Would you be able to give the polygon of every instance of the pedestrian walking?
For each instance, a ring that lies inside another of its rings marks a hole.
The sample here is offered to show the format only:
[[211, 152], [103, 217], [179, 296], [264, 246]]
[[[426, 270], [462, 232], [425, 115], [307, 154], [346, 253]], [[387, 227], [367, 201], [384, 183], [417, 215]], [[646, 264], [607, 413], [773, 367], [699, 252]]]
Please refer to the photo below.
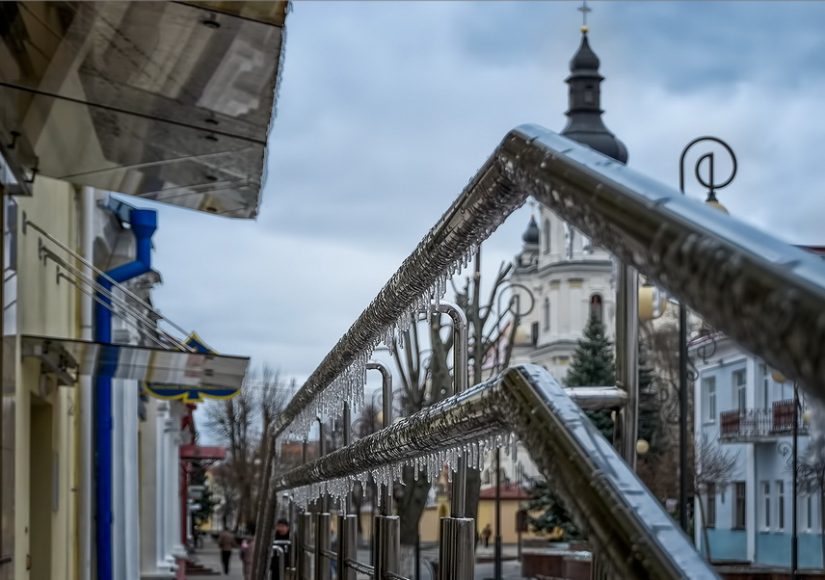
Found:
[[225, 575], [229, 574], [232, 551], [235, 545], [235, 538], [233, 534], [227, 530], [223, 530], [220, 534], [218, 540], [218, 546], [221, 553], [221, 559], [223, 567], [223, 571]]
[[244, 538], [241, 544], [241, 553], [242, 567], [244, 580], [249, 580], [251, 575], [252, 563], [253, 558], [255, 541], [254, 536]]
[[489, 548], [489, 543], [490, 537], [492, 536], [492, 532], [491, 525], [488, 523], [484, 528], [481, 535], [484, 548]]

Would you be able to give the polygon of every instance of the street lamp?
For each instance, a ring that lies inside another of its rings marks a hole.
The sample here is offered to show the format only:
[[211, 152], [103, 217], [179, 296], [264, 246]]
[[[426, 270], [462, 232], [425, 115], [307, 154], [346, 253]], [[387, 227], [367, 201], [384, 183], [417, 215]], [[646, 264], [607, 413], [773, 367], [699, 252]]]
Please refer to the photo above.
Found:
[[[688, 470], [688, 378], [687, 309], [681, 301], [679, 307], [679, 509], [680, 525], [688, 533], [688, 491], [689, 487]], [[720, 182], [716, 181], [714, 152], [710, 151], [700, 156], [694, 165], [694, 175], [698, 183], [707, 188], [707, 197], [705, 201], [708, 205], [727, 214], [727, 209], [716, 199], [716, 191], [729, 185], [737, 174], [737, 159], [733, 150], [725, 141], [713, 136], [703, 136], [692, 140], [682, 150], [679, 162], [679, 188], [681, 193], [685, 195], [685, 163], [687, 154], [691, 148], [700, 143], [716, 143], [726, 151], [731, 161], [731, 172], [727, 179]], [[702, 174], [702, 168], [706, 163], [708, 168], [706, 180]]]
[[[497, 447], [495, 453], [495, 520], [494, 561], [494, 580], [502, 580], [502, 546], [501, 523], [501, 448]], [[523, 284], [512, 282], [502, 288], [502, 292], [499, 296], [499, 300], [505, 289], [520, 288], [529, 300], [529, 306], [522, 308], [521, 297], [520, 293], [514, 293], [511, 297], [507, 309], [512, 311], [514, 328], [513, 337], [522, 318], [532, 312], [535, 304], [535, 299], [531, 290]], [[513, 348], [513, 344], [507, 348]]]
[[[791, 580], [796, 580], [798, 571], [798, 467], [798, 424], [800, 416], [800, 405], [797, 381], [793, 381], [792, 447], [792, 518], [791, 551], [791, 572], [790, 576]], [[780, 383], [784, 383], [787, 379], [778, 371], [773, 371], [772, 376], [773, 380]]]

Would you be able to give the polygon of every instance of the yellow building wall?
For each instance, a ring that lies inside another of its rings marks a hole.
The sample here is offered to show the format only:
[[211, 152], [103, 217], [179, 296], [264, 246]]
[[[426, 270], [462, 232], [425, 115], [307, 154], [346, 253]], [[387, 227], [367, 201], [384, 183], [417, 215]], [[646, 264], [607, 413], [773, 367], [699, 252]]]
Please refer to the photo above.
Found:
[[[46, 573], [51, 578], [76, 579], [76, 456], [76, 388], [58, 387], [41, 374], [39, 361], [17, 359], [15, 446], [15, 579], [20, 580], [40, 580]], [[23, 219], [29, 219], [69, 246], [77, 247], [77, 226], [76, 195], [73, 187], [61, 181], [38, 177], [31, 197], [18, 197], [18, 253], [17, 325], [19, 334], [65, 337], [76, 337], [78, 333], [78, 292], [65, 279], [57, 283], [55, 263], [41, 261], [38, 251], [39, 234], [30, 227], [23, 233]], [[47, 424], [51, 430], [51, 437], [32, 436], [32, 405], [36, 405], [34, 428]], [[48, 545], [48, 558], [37, 552]], [[35, 556], [39, 556], [37, 564], [33, 562]]]

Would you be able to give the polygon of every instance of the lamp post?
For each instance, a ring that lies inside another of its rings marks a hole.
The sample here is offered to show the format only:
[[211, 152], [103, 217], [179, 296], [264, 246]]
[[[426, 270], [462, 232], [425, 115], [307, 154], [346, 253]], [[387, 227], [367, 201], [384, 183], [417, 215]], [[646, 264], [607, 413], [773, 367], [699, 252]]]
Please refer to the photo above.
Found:
[[[502, 580], [502, 558], [501, 511], [501, 450], [498, 446], [495, 451], [495, 512], [494, 516], [495, 526], [494, 553], [494, 580]], [[529, 307], [522, 309], [521, 294], [513, 292], [506, 310], [511, 310], [513, 318], [512, 322], [514, 326], [510, 337], [515, 337], [517, 328], [522, 318], [532, 312], [535, 304], [534, 295], [528, 287], [519, 283], [511, 282], [501, 290], [517, 288], [524, 292], [529, 301]], [[508, 345], [509, 349], [515, 345]], [[503, 295], [499, 293], [499, 299]]]
[[[679, 471], [679, 523], [685, 531], [689, 533], [688, 506], [688, 415], [689, 411], [688, 382], [688, 371], [687, 310], [684, 304], [680, 302], [679, 309]], [[727, 210], [717, 200], [716, 191], [729, 185], [737, 174], [737, 161], [734, 151], [725, 141], [713, 136], [703, 136], [694, 139], [687, 144], [681, 152], [679, 164], [679, 188], [681, 193], [685, 195], [685, 161], [689, 150], [699, 143], [714, 143], [722, 147], [731, 159], [731, 171], [727, 180], [716, 183], [714, 151], [709, 151], [699, 156], [694, 167], [694, 175], [698, 183], [707, 188], [708, 192], [705, 203], [727, 214]], [[708, 180], [703, 179], [702, 168], [706, 163], [708, 167]]]
[[796, 580], [798, 568], [798, 469], [798, 438], [799, 402], [798, 383], [794, 380], [793, 387], [793, 414], [792, 437], [792, 523], [791, 550], [791, 580]]

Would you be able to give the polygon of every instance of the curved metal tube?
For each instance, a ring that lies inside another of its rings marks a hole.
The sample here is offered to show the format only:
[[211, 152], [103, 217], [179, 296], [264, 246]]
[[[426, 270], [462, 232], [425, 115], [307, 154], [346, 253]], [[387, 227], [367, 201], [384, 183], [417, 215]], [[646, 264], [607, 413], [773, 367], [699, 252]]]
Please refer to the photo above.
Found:
[[[454, 336], [453, 347], [454, 362], [453, 369], [454, 394], [459, 394], [467, 390], [469, 379], [468, 358], [468, 326], [466, 313], [456, 305], [448, 302], [441, 302], [438, 306], [438, 312], [448, 315], [452, 319]], [[460, 459], [452, 483], [451, 516], [455, 518], [463, 518], [466, 514], [467, 467], [464, 459]]]
[[320, 459], [292, 470], [279, 478], [276, 487], [281, 490], [326, 480], [349, 476], [385, 465], [413, 459], [433, 451], [475, 441], [483, 436], [510, 429], [516, 433], [575, 519], [578, 526], [587, 531], [595, 550], [605, 559], [616, 578], [717, 578], [716, 574], [698, 554], [689, 540], [614, 449], [591, 423], [573, 398], [541, 367], [526, 365], [509, 369], [496, 378], [452, 397]]
[[[385, 427], [391, 425], [393, 421], [393, 414], [392, 403], [393, 399], [392, 382], [392, 375], [390, 370], [385, 364], [375, 361], [371, 361], [366, 364], [366, 370], [378, 370], [382, 377], [382, 406], [383, 422]], [[381, 501], [382, 506], [381, 511], [382, 515], [388, 515], [392, 513], [393, 508], [392, 503], [393, 499], [392, 494], [387, 487], [382, 485], [380, 492], [382, 494]]]

